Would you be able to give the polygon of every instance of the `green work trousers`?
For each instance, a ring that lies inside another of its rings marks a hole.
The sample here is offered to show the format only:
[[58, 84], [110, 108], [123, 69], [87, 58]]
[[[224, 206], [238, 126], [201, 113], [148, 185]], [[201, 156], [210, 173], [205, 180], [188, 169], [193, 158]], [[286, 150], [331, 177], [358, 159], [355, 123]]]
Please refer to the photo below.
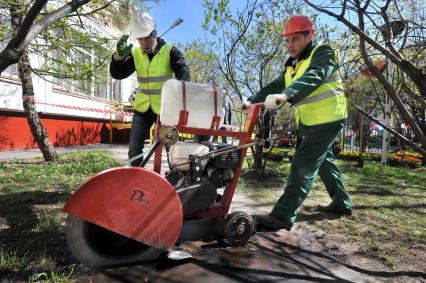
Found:
[[345, 190], [341, 174], [335, 163], [334, 156], [332, 152], [332, 146], [336, 139], [344, 124], [344, 120], [335, 122], [313, 126], [309, 126], [299, 125], [298, 133], [302, 136], [302, 141], [297, 149], [293, 158], [289, 175], [284, 192], [275, 205], [271, 213], [283, 221], [289, 224], [293, 224], [296, 219], [296, 211], [306, 198], [312, 186], [315, 177], [319, 175], [323, 182], [332, 201], [331, 205], [337, 208], [352, 208], [352, 203], [350, 198]]

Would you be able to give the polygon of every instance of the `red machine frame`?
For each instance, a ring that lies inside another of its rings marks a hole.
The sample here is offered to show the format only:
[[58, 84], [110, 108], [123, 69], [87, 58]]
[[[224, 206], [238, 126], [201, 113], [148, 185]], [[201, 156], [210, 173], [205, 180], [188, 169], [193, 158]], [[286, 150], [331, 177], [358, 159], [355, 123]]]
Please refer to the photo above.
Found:
[[[256, 103], [249, 106], [248, 111], [243, 130], [238, 132], [234, 131], [194, 128], [181, 125], [177, 126], [179, 133], [200, 135], [219, 136], [233, 137], [239, 139], [239, 145], [243, 145], [252, 142], [252, 135], [256, 122], [258, 116], [261, 109], [264, 105], [264, 103]], [[209, 209], [195, 213], [194, 217], [205, 218], [218, 218], [225, 217], [228, 213], [241, 171], [242, 165], [246, 156], [247, 148], [243, 148], [241, 154], [241, 165], [235, 169], [233, 181], [225, 187], [223, 197], [220, 203], [214, 203]], [[155, 153], [154, 158], [154, 171], [161, 175], [162, 151], [162, 145], [160, 144]], [[157, 135], [158, 137], [159, 128], [162, 126], [157, 127]]]

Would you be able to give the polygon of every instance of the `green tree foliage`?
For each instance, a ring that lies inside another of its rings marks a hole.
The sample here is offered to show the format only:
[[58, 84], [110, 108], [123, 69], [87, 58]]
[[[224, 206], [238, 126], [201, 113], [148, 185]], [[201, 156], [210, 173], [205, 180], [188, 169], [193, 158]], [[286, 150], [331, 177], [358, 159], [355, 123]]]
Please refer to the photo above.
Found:
[[[81, 7], [74, 13], [69, 14], [59, 19], [36, 35], [28, 46], [26, 50], [30, 55], [38, 55], [42, 60], [41, 65], [32, 67], [32, 71], [39, 76], [49, 79], [50, 76], [56, 77], [60, 79], [67, 79], [77, 88], [83, 85], [80, 81], [95, 81], [98, 83], [106, 84], [107, 67], [113, 44], [116, 40], [111, 36], [104, 33], [102, 24], [106, 23], [109, 19], [118, 18], [112, 16], [126, 7], [128, 5], [119, 3], [111, 4], [106, 1], [92, 1], [91, 3]], [[20, 10], [17, 7], [29, 7], [30, 1], [24, 0], [18, 1], [5, 1], [9, 11], [15, 9], [19, 11], [16, 15], [21, 22], [29, 11], [28, 8], [24, 8]], [[2, 37], [2, 41], [7, 42], [11, 41], [18, 32], [16, 28], [20, 26], [14, 27], [10, 21], [4, 21], [0, 27], [0, 33], [7, 36]], [[36, 18], [36, 21], [40, 22], [50, 14], [54, 13], [59, 7], [54, 3], [44, 8]], [[120, 18], [122, 23], [126, 23], [126, 18]], [[85, 92], [85, 88], [79, 90]], [[117, 20], [114, 21], [119, 24]]]
[[226, 86], [220, 80], [219, 71], [217, 65], [218, 61], [216, 55], [212, 51], [207, 48], [206, 43], [199, 40], [195, 40], [183, 46], [178, 45], [179, 48], [183, 53], [191, 74], [191, 81], [198, 83], [213, 83], [219, 85], [223, 87]]
[[215, 54], [218, 61], [217, 65], [223, 78], [229, 83], [233, 90], [241, 99], [253, 95], [277, 77], [284, 69], [284, 63], [288, 56], [282, 39], [282, 34], [285, 22], [289, 16], [297, 14], [305, 14], [312, 17], [316, 26], [317, 40], [324, 41], [329, 41], [330, 34], [335, 28], [328, 25], [317, 25], [317, 16], [309, 11], [306, 6], [301, 5], [299, 1], [282, 1], [248, 0], [240, 10], [231, 9], [232, 2], [225, 0], [204, 0], [205, 18], [203, 28], [211, 34], [207, 46]]

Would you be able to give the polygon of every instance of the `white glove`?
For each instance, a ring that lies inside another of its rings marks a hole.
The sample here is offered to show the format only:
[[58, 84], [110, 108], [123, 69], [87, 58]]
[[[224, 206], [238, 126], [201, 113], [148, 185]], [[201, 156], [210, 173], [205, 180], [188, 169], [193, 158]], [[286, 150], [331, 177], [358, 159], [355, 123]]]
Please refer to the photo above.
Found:
[[249, 107], [251, 103], [248, 101], [246, 102], [244, 102], [240, 104], [236, 105], [236, 109], [234, 109], [238, 112], [240, 112], [244, 111], [249, 108]]
[[264, 104], [267, 109], [269, 109], [273, 110], [279, 108], [277, 107], [283, 104], [288, 100], [288, 96], [285, 94], [271, 94], [267, 96], [265, 101]]

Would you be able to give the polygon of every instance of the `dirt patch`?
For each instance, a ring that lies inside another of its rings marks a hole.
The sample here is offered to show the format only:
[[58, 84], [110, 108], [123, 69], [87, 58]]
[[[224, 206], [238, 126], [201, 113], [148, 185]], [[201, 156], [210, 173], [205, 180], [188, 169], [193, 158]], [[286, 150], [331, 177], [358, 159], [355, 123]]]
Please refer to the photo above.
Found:
[[[405, 249], [402, 249], [396, 260], [391, 266], [385, 262], [383, 258], [379, 258], [372, 256], [369, 243], [359, 243], [349, 238], [345, 234], [333, 232], [329, 234], [317, 226], [338, 220], [341, 217], [336, 217], [332, 215], [320, 214], [316, 213], [314, 207], [304, 207], [304, 213], [301, 214], [291, 231], [294, 235], [297, 242], [302, 241], [309, 244], [311, 250], [319, 251], [324, 251], [348, 267], [365, 275], [371, 278], [373, 282], [426, 282], [426, 276], [425, 270], [426, 254], [425, 246], [421, 244], [412, 244]], [[244, 210], [251, 214], [260, 214], [269, 212], [273, 204], [261, 205], [252, 199], [242, 194], [234, 195], [232, 210]], [[315, 225], [309, 224], [309, 221], [315, 221]], [[297, 245], [297, 243], [288, 243], [284, 243]], [[283, 190], [277, 187], [276, 190]]]
[[[319, 212], [316, 206], [329, 204], [330, 198], [319, 177], [315, 180], [314, 185], [299, 212], [296, 225], [306, 233], [312, 233], [315, 241], [321, 245], [323, 250], [343, 263], [353, 269], [374, 278], [374, 282], [426, 282], [426, 260], [424, 220], [425, 204], [424, 185], [426, 168], [419, 168], [414, 170], [389, 168], [384, 173], [382, 168], [374, 165], [369, 165], [361, 169], [345, 163], [340, 166], [344, 176], [346, 188], [354, 203], [354, 215], [350, 217], [343, 217]], [[268, 213], [282, 193], [284, 185], [278, 185], [279, 181], [286, 177], [287, 169], [283, 168], [278, 172], [273, 169], [268, 174], [267, 185], [255, 180], [259, 179], [253, 171], [241, 177], [244, 186], [240, 187], [248, 197], [255, 199], [255, 203], [269, 203]]]
[[[367, 243], [360, 243], [353, 241], [342, 234], [338, 233], [328, 234], [314, 226], [307, 223], [299, 223], [299, 227], [308, 231], [312, 232], [316, 240], [322, 247], [324, 251], [337, 258], [347, 266], [366, 275], [373, 277], [375, 282], [426, 282], [425, 264], [426, 260], [426, 249], [425, 245], [419, 244], [415, 244], [401, 251], [396, 259], [392, 263], [392, 267], [383, 259], [372, 257], [370, 250], [371, 246]], [[384, 246], [389, 245], [385, 243]]]
[[260, 180], [267, 180], [267, 179], [271, 180], [275, 180], [281, 177], [282, 173], [280, 171], [276, 170], [269, 169], [265, 169], [265, 171], [261, 173], [258, 173], [254, 171], [243, 171], [241, 174], [241, 178], [243, 178], [247, 180], [257, 181]]

